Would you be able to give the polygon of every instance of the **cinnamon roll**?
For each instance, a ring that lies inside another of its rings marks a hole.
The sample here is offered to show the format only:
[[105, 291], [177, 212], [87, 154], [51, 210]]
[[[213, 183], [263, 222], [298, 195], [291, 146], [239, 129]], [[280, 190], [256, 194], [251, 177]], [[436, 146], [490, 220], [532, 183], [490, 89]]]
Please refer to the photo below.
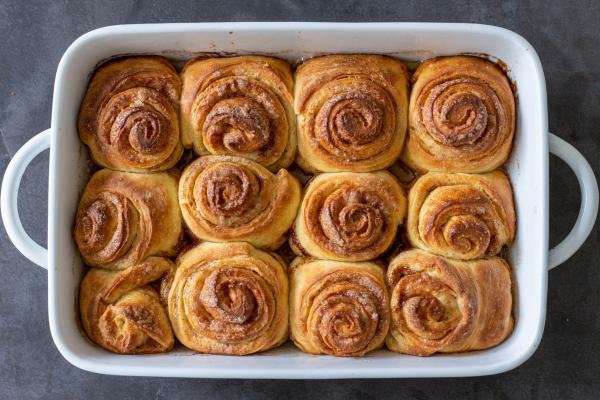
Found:
[[408, 102], [408, 73], [403, 63], [393, 58], [379, 55], [331, 55], [312, 59], [300, 65], [296, 71], [295, 108], [298, 118], [298, 164], [304, 169], [311, 172], [337, 172], [341, 171], [364, 172], [385, 169], [397, 159], [401, 152], [406, 131]]
[[376, 258], [388, 249], [395, 239], [398, 225], [403, 222], [406, 212], [406, 199], [403, 189], [394, 177], [386, 170], [368, 173], [324, 173], [316, 176], [307, 185], [290, 240], [290, 246], [297, 255], [309, 255], [317, 258], [344, 261], [362, 261]]
[[299, 205], [301, 188], [297, 180], [283, 168], [275, 175], [260, 165], [250, 160], [232, 156], [205, 156], [197, 159], [186, 167], [181, 178], [179, 188], [179, 202], [185, 222], [192, 233], [202, 240], [215, 241], [246, 241], [258, 247], [275, 249], [285, 241], [286, 234], [293, 222]]
[[291, 264], [290, 275], [290, 320], [291, 338], [302, 351], [313, 354], [328, 354], [338, 356], [361, 356], [382, 346], [388, 330], [390, 320], [389, 307], [389, 300], [385, 285], [383, 268], [370, 262], [356, 263], [298, 258]]
[[185, 347], [204, 353], [219, 354], [242, 355], [268, 350], [281, 344], [288, 338], [288, 281], [283, 262], [275, 255], [254, 248], [246, 243], [215, 243], [205, 242], [180, 255], [177, 260], [177, 267], [168, 299], [169, 315], [176, 336]]
[[408, 239], [413, 246], [447, 257], [466, 260], [497, 255], [504, 245], [508, 245], [513, 242], [515, 234], [515, 213], [511, 186], [505, 174], [499, 170], [480, 175], [464, 174], [429, 173], [420, 177], [409, 191], [408, 214], [406, 226]]
[[104, 169], [95, 173], [87, 184], [80, 201], [75, 220], [74, 238], [85, 263], [91, 266], [115, 270], [122, 269], [139, 262], [151, 255], [174, 256], [183, 236], [183, 223], [177, 200], [177, 190], [178, 174], [176, 170], [160, 173], [142, 174], [114, 171]]
[[234, 155], [246, 157], [275, 172], [290, 165], [295, 155], [297, 141], [295, 116], [292, 104], [292, 92], [293, 84], [291, 68], [285, 61], [271, 57], [253, 56], [239, 56], [241, 57], [198, 59], [192, 60], [186, 64], [181, 74], [183, 85], [181, 103], [181, 123], [184, 143], [185, 147], [192, 147], [197, 154]]
[[490, 348], [502, 342], [509, 336], [513, 329], [511, 283], [510, 268], [502, 258], [495, 257], [471, 261], [453, 260], [431, 254], [421, 250], [413, 249], [400, 254], [391, 261], [387, 273], [387, 279], [391, 300], [391, 326], [386, 341], [389, 350], [413, 355], [426, 356], [437, 352], [448, 353]]
[[121, 271], [110, 271], [93, 268], [86, 274], [81, 284], [79, 300], [81, 321], [85, 331], [91, 340], [110, 351], [122, 354], [142, 354], [167, 352], [173, 347], [174, 338], [166, 310], [166, 293], [174, 265], [168, 259], [157, 257], [150, 257], [141, 263], [132, 265]]
[[178, 114], [181, 85], [177, 72], [165, 58], [153, 56], [137, 56], [121, 58], [103, 65], [92, 76], [79, 113], [79, 132], [81, 140], [89, 147], [92, 159], [101, 166], [124, 171], [163, 171], [175, 166], [183, 152], [179, 129]]
[[515, 126], [515, 101], [508, 79], [498, 67], [490, 62], [481, 58], [464, 56], [454, 56], [437, 58], [426, 61], [418, 67], [413, 77], [413, 87], [411, 92], [409, 112], [409, 132], [402, 158], [410, 167], [421, 172], [430, 171], [480, 173], [493, 170], [505, 162], [511, 150]]

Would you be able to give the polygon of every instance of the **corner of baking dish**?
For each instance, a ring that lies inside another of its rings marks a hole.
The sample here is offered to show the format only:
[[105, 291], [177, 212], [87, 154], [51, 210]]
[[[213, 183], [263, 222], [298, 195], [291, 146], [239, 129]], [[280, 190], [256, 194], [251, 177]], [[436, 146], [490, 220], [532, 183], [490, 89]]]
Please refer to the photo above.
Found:
[[[48, 214], [49, 287], [48, 296], [50, 329], [57, 348], [67, 361], [81, 369], [104, 374], [149, 376], [267, 378], [449, 377], [497, 374], [515, 368], [527, 360], [535, 351], [541, 339], [544, 324], [547, 283], [548, 219], [548, 160], [546, 94], [544, 76], [540, 61], [532, 46], [521, 36], [506, 29], [487, 25], [443, 23], [314, 23], [290, 22], [248, 23], [170, 24], [126, 25], [105, 27], [84, 34], [67, 49], [59, 64], [54, 88]], [[522, 100], [527, 100], [528, 122], [533, 135], [541, 135], [527, 151], [531, 157], [537, 157], [543, 172], [533, 193], [537, 206], [533, 220], [540, 225], [534, 234], [539, 235], [533, 256], [528, 257], [532, 264], [519, 267], [534, 269], [538, 281], [531, 292], [519, 293], [521, 303], [537, 309], [527, 321], [518, 320], [513, 335], [503, 344], [485, 351], [464, 354], [440, 355], [429, 358], [411, 358], [406, 362], [408, 356], [379, 352], [360, 359], [341, 359], [327, 356], [317, 357], [290, 351], [289, 346], [259, 355], [239, 357], [200, 355], [189, 357], [179, 350], [169, 354], [139, 357], [110, 354], [92, 345], [80, 332], [74, 317], [68, 322], [62, 314], [74, 315], [76, 289], [81, 273], [80, 260], [72, 242], [70, 221], [75, 208], [73, 188], [65, 183], [71, 178], [83, 182], [85, 177], [68, 169], [87, 157], [78, 141], [69, 136], [75, 132], [78, 107], [86, 79], [98, 63], [113, 55], [135, 52], [136, 43], [143, 43], [145, 34], [171, 34], [205, 37], [236, 32], [287, 32], [291, 30], [313, 37], [324, 33], [356, 32], [367, 35], [374, 33], [410, 34], [418, 38], [420, 34], [453, 36], [479, 35], [484, 40], [512, 46], [519, 55], [518, 61], [529, 74], [529, 91], [517, 95]]]

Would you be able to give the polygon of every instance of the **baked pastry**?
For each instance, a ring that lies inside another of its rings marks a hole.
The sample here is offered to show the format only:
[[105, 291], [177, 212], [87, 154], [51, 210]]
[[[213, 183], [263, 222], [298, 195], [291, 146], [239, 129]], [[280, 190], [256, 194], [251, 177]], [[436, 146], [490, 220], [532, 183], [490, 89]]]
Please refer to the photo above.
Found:
[[298, 258], [291, 264], [290, 275], [290, 320], [291, 338], [302, 351], [313, 354], [328, 354], [338, 356], [361, 356], [382, 346], [388, 330], [390, 320], [389, 301], [385, 285], [383, 268], [373, 263], [367, 262], [354, 263], [303, 258]]
[[197, 159], [186, 167], [180, 180], [179, 189], [179, 202], [185, 222], [192, 233], [200, 239], [210, 241], [246, 241], [257, 247], [275, 249], [285, 241], [286, 235], [294, 220], [300, 202], [301, 192], [300, 183], [289, 173], [284, 168], [275, 175], [262, 166], [248, 159], [232, 156], [205, 156]]
[[288, 280], [283, 262], [277, 255], [258, 250], [246, 243], [215, 243], [205, 242], [180, 255], [177, 260], [177, 268], [168, 299], [170, 319], [176, 336], [184, 346], [202, 353], [242, 355], [263, 351], [276, 347], [283, 343], [288, 337]]
[[402, 157], [403, 161], [413, 169], [421, 172], [430, 171], [479, 173], [493, 170], [505, 162], [511, 150], [515, 126], [515, 102], [510, 83], [504, 73], [494, 64], [481, 58], [465, 56], [435, 58], [424, 62], [418, 67], [413, 76], [413, 87], [411, 92], [409, 114], [409, 133]]
[[132, 265], [121, 271], [111, 271], [93, 268], [85, 276], [80, 287], [79, 301], [81, 321], [85, 331], [90, 339], [107, 350], [122, 354], [142, 354], [167, 352], [173, 347], [174, 338], [166, 309], [166, 294], [174, 266], [167, 258], [150, 257], [141, 263]]
[[101, 166], [124, 171], [162, 171], [172, 168], [182, 156], [183, 148], [180, 138], [178, 115], [181, 86], [178, 74], [165, 58], [154, 56], [136, 56], [120, 58], [102, 65], [92, 77], [80, 109], [78, 126], [81, 140], [89, 147], [92, 159]]
[[397, 226], [402, 222], [406, 214], [406, 198], [402, 188], [394, 177], [387, 170], [368, 173], [324, 173], [316, 176], [307, 185], [289, 242], [292, 249], [297, 255], [308, 255], [318, 258], [345, 261], [362, 261], [376, 258], [388, 249], [396, 237]]
[[437, 352], [448, 353], [490, 348], [500, 343], [509, 336], [513, 328], [511, 284], [510, 268], [502, 258], [495, 257], [471, 261], [452, 260], [417, 249], [413, 249], [399, 254], [391, 262], [387, 271], [387, 282], [391, 299], [391, 326], [386, 341], [389, 350], [413, 355], [426, 356]]
[[408, 73], [403, 63], [393, 58], [379, 55], [331, 55], [311, 59], [300, 65], [295, 74], [295, 109], [298, 116], [298, 151], [297, 162], [304, 170], [312, 172], [337, 172], [342, 171], [365, 172], [385, 169], [397, 159], [401, 152], [406, 132], [408, 101]]
[[85, 263], [91, 266], [115, 270], [122, 269], [140, 262], [151, 255], [172, 256], [176, 254], [183, 235], [183, 223], [177, 200], [178, 171], [174, 170], [162, 173], [142, 174], [114, 171], [104, 169], [95, 173], [87, 184], [80, 201], [75, 220], [74, 238]]
[[275, 172], [290, 165], [295, 156], [297, 139], [295, 115], [292, 104], [293, 80], [290, 65], [281, 59], [259, 56], [242, 56], [226, 58], [202, 58], [191, 60], [185, 65], [181, 75], [183, 85], [181, 103], [181, 123], [184, 143], [185, 147], [192, 147], [197, 154], [234, 155], [246, 157]]
[[408, 214], [406, 226], [408, 239], [413, 246], [447, 257], [466, 260], [497, 255], [504, 245], [508, 245], [513, 242], [515, 234], [515, 214], [512, 189], [508, 179], [504, 173], [498, 170], [484, 174], [461, 174], [429, 173], [420, 177], [409, 190]]

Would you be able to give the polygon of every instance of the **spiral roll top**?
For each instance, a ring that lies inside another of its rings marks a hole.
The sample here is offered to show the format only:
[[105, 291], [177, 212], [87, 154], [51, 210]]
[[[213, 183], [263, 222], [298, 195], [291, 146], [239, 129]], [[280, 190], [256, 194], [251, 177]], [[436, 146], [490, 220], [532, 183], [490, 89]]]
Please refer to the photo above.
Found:
[[80, 307], [82, 324], [91, 340], [110, 351], [122, 354], [141, 354], [167, 352], [173, 347], [174, 339], [166, 310], [166, 299], [162, 299], [154, 286], [164, 286], [168, 282], [174, 266], [167, 258], [151, 257], [141, 263], [133, 265], [121, 271], [109, 271], [97, 269], [90, 270], [83, 279], [80, 289]]
[[288, 283], [283, 265], [277, 257], [256, 249], [245, 243], [210, 243], [206, 242], [181, 255], [177, 262], [177, 269], [169, 296], [169, 315], [177, 338], [186, 346], [197, 351], [216, 354], [230, 354], [241, 355], [266, 350], [279, 345], [287, 338], [287, 323], [288, 309], [287, 305]]
[[82, 141], [90, 147], [92, 158], [100, 165], [114, 169], [128, 171], [164, 171], [174, 166], [182, 155], [183, 149], [180, 138], [178, 118], [179, 100], [181, 89], [179, 78], [175, 70], [165, 59], [158, 57], [126, 57], [106, 64], [99, 68], [92, 78], [82, 104], [79, 116], [79, 130]]
[[296, 145], [296, 125], [292, 102], [292, 90], [293, 84], [290, 65], [281, 60], [269, 57], [249, 56], [215, 59], [196, 59], [187, 63], [182, 73], [183, 86], [181, 119], [185, 146], [192, 146], [197, 154], [232, 155], [246, 157], [264, 166], [274, 172], [286, 167], [294, 160]]
[[247, 241], [258, 247], [277, 248], [285, 239], [285, 234], [291, 226], [300, 202], [300, 186], [296, 179], [285, 170], [281, 170], [275, 175], [257, 163], [240, 157], [224, 156], [205, 156], [198, 159], [187, 166], [183, 173], [179, 187], [179, 201], [185, 222], [193, 234], [201, 239], [216, 241]]
[[510, 274], [508, 265], [500, 258], [492, 258], [467, 262], [447, 259], [416, 249], [401, 253], [390, 262], [387, 273], [387, 282], [391, 299], [391, 312], [392, 324], [386, 342], [389, 349], [408, 354], [425, 356], [438, 352], [453, 352], [489, 348], [503, 341], [512, 332], [513, 322], [511, 314], [512, 303]]
[[403, 190], [391, 174], [382, 171], [373, 173], [326, 173], [318, 175], [308, 184], [294, 227], [294, 234], [290, 240], [290, 245], [297, 255], [308, 255], [325, 259], [355, 261], [372, 259], [380, 255], [388, 248], [395, 238], [397, 227], [402, 221], [406, 212], [406, 200]]
[[84, 261], [91, 266], [112, 269], [122, 269], [139, 262], [151, 255], [172, 255], [180, 242], [183, 222], [177, 204], [177, 180], [173, 173], [139, 174], [106, 170], [101, 170], [92, 176], [82, 195], [75, 219], [74, 237]]
[[419, 178], [409, 192], [407, 227], [408, 238], [413, 246], [452, 258], [469, 260], [498, 254], [504, 245], [512, 244], [515, 233], [515, 214], [511, 186], [505, 174], [499, 171], [481, 175], [429, 173]]
[[515, 102], [509, 81], [501, 70], [489, 61], [474, 57], [457, 56], [432, 59], [421, 64], [413, 76], [414, 85], [411, 93], [409, 113], [409, 135], [402, 159], [415, 170], [424, 171], [465, 172], [486, 172], [495, 169], [505, 161], [511, 149], [515, 122]]
[[323, 171], [327, 172], [348, 171], [364, 172], [387, 168], [399, 156], [404, 141], [408, 103], [407, 70], [401, 62], [388, 57], [371, 55], [339, 55], [319, 57], [305, 62], [296, 71], [295, 107], [299, 123], [298, 162], [305, 170], [313, 172]]
[[290, 321], [292, 339], [303, 351], [314, 354], [330, 354], [340, 356], [360, 356], [382, 345], [389, 326], [389, 304], [381, 267], [371, 263], [349, 263], [298, 258], [293, 263], [290, 275], [291, 291], [290, 301], [291, 315]]

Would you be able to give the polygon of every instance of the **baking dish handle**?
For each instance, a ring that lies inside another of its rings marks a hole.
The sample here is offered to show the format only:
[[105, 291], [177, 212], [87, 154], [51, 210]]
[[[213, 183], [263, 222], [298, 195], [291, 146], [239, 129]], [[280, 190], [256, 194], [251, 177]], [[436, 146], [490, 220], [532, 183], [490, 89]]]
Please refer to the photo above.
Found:
[[7, 233], [10, 239], [17, 249], [27, 258], [34, 263], [46, 269], [47, 269], [48, 254], [47, 250], [34, 241], [25, 231], [19, 217], [18, 208], [18, 194], [20, 182], [25, 170], [32, 160], [40, 153], [50, 147], [51, 131], [52, 130], [48, 129], [36, 135], [23, 145], [16, 153], [10, 161], [4, 175], [0, 195], [0, 208], [3, 222]]
[[549, 270], [561, 264], [571, 257], [581, 246], [585, 241], [591, 232], [597, 216], [599, 199], [598, 185], [592, 169], [588, 162], [578, 150], [570, 144], [554, 134], [549, 133], [549, 151], [566, 162], [576, 175], [581, 191], [581, 203], [579, 213], [575, 224], [565, 239], [549, 251]]

